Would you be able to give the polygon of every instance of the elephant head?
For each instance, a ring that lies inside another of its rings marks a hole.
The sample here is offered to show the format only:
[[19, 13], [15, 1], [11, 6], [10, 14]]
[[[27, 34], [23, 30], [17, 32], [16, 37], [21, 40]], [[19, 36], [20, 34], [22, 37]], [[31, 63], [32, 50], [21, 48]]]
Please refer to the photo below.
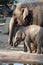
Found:
[[33, 20], [33, 13], [31, 9], [30, 11], [28, 7], [23, 7], [25, 8], [18, 6], [20, 7], [16, 7], [15, 11], [13, 13], [17, 16], [17, 20], [19, 25], [30, 25]]
[[15, 47], [19, 45], [17, 44], [20, 44], [21, 41], [24, 41], [25, 37], [25, 33], [20, 31], [21, 30], [17, 31], [16, 35], [15, 36], [13, 44]]

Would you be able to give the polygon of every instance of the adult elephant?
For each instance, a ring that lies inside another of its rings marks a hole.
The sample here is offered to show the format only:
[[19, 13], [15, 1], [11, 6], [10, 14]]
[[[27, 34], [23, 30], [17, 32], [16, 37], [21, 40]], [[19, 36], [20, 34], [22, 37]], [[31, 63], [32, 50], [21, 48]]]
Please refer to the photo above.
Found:
[[[15, 30], [16, 31], [20, 28], [18, 28], [20, 26], [27, 26], [32, 24], [39, 25], [43, 27], [43, 18], [41, 18], [43, 15], [42, 16], [43, 12], [42, 5], [39, 5], [39, 2], [38, 4], [36, 3], [29, 3], [31, 4], [27, 3], [19, 3], [16, 8], [14, 12], [13, 11], [13, 15], [10, 21], [9, 26], [9, 34], [8, 43], [12, 45], [13, 45], [12, 41], [13, 39], [14, 31], [16, 34]], [[17, 26], [17, 28], [15, 27]], [[17, 29], [15, 29], [15, 28], [16, 28]]]

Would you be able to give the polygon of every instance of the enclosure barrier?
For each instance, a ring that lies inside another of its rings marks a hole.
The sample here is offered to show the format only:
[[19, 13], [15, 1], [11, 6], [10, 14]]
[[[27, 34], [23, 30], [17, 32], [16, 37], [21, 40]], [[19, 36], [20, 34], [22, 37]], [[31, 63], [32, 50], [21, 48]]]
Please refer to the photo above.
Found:
[[27, 52], [14, 51], [6, 51], [2, 50], [4, 51], [0, 51], [0, 63], [24, 63], [28, 64], [26, 63], [31, 64], [43, 64], [43, 54], [30, 53], [29, 52], [25, 53]]

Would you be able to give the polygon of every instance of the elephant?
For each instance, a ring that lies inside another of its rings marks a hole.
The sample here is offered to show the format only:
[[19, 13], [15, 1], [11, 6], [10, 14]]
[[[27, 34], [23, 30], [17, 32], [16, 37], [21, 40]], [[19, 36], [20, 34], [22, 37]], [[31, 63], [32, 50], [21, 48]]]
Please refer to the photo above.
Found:
[[[38, 25], [42, 27], [43, 27], [43, 4], [41, 3], [29, 3], [25, 2], [27, 3], [21, 3], [17, 4], [17, 6], [15, 10], [14, 9], [13, 14], [10, 21], [9, 26], [9, 34], [8, 43], [12, 45], [13, 45], [13, 41], [11, 40], [13, 40], [14, 32], [15, 32], [15, 34], [18, 29], [18, 27], [22, 26], [27, 27], [25, 26], [34, 25], [32, 24]], [[15, 30], [15, 29], [16, 29], [17, 30]]]
[[[31, 22], [29, 18], [29, 21], [25, 22], [25, 20], [23, 20], [23, 15], [19, 14], [21, 15], [15, 15], [13, 11], [13, 14], [10, 21], [9, 26], [9, 32], [8, 43], [12, 45], [10, 46], [14, 45], [12, 43], [13, 36], [15, 31], [16, 34], [16, 32], [18, 29], [18, 27], [20, 27], [24, 26], [25, 27], [31, 24], [30, 22]], [[27, 9], [28, 8], [25, 8], [25, 12]], [[29, 16], [32, 17], [32, 14]], [[29, 12], [29, 14], [30, 14], [30, 13]], [[31, 18], [31, 20], [32, 20], [32, 19]], [[16, 29], [17, 30], [15, 30], [15, 29]]]
[[43, 27], [41, 27], [37, 25], [29, 25], [31, 26], [24, 27], [20, 30], [17, 31], [15, 37], [13, 41], [13, 46], [16, 47], [20, 44], [21, 41], [23, 41], [25, 45], [26, 46], [28, 51], [30, 51], [31, 54], [32, 52], [31, 43], [35, 45], [37, 45], [37, 53], [40, 54], [42, 52], [41, 49], [43, 46]]

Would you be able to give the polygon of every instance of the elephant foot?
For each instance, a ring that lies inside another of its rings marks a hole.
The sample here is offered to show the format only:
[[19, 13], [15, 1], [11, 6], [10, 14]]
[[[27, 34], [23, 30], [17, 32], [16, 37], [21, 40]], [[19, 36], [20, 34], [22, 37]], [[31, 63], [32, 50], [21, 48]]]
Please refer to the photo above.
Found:
[[13, 41], [8, 40], [8, 44], [12, 46], [13, 46]]
[[13, 46], [13, 42], [12, 41], [10, 45]]
[[30, 48], [30, 53], [32, 53], [32, 50]]
[[41, 54], [41, 51], [37, 51], [37, 54]]

